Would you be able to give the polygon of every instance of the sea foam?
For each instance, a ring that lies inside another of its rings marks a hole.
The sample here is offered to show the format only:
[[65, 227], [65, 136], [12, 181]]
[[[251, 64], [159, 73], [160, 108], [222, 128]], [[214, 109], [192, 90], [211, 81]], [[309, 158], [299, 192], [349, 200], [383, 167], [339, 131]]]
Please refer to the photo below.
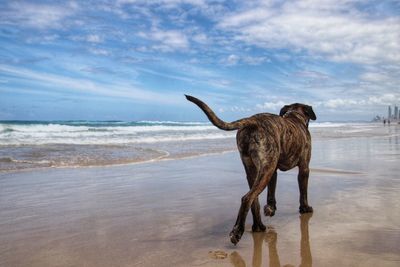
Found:
[[4, 122], [0, 123], [0, 145], [32, 145], [55, 144], [124, 144], [147, 143], [178, 141], [193, 140], [229, 138], [234, 136], [234, 133], [221, 131], [215, 127], [208, 123], [184, 122], [175, 122], [171, 121], [163, 122], [152, 122], [148, 121], [132, 122], [93, 122], [81, 121], [75, 122], [70, 122]]

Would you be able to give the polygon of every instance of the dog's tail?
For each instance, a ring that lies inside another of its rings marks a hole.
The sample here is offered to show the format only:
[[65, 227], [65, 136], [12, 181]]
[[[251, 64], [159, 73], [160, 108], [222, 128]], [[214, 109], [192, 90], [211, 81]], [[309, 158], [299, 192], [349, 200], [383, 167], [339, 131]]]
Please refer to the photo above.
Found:
[[232, 130], [236, 130], [242, 127], [247, 119], [243, 119], [228, 123], [228, 122], [223, 121], [217, 117], [213, 111], [209, 108], [207, 104], [206, 104], [200, 100], [194, 97], [189, 95], [185, 95], [187, 100], [192, 102], [194, 103], [203, 110], [203, 112], [207, 115], [208, 119], [212, 122], [212, 124], [219, 128], [223, 130], [231, 131]]

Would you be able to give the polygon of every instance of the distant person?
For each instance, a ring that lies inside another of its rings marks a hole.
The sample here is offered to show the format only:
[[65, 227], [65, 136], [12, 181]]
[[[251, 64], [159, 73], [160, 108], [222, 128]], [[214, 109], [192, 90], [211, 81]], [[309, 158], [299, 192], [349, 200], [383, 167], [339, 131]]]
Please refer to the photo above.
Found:
[[390, 119], [388, 119], [388, 124], [390, 127]]
[[386, 119], [384, 119], [383, 121], [384, 127], [386, 124]]

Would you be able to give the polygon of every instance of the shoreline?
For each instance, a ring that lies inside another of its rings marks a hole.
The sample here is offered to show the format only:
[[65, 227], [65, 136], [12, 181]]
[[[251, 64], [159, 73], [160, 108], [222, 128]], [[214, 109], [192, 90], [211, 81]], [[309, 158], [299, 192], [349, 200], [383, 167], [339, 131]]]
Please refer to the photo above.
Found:
[[170, 155], [166, 150], [167, 155], [152, 159], [140, 161], [135, 161], [123, 163], [114, 163], [98, 165], [86, 165], [64, 166], [60, 166], [38, 167], [28, 168], [9, 170], [0, 170], [0, 174], [7, 174], [23, 172], [33, 172], [37, 170], [40, 171], [46, 170], [67, 169], [65, 170], [72, 169], [82, 169], [89, 168], [87, 169], [98, 168], [114, 167], [125, 166], [136, 165], [161, 162], [166, 161], [182, 160], [216, 155], [222, 155], [228, 153], [232, 153], [236, 150], [225, 150], [227, 151], [213, 152], [206, 153], [200, 154], [196, 154], [184, 156], [174, 157], [169, 157]]
[[[175, 161], [192, 159], [211, 156], [221, 155], [238, 152], [233, 150], [229, 151], [216, 152], [194, 155], [187, 156], [176, 158], [167, 158], [153, 159], [144, 161], [140, 161], [127, 163], [123, 163], [103, 165], [96, 165], [74, 166], [63, 166], [41, 167], [37, 167], [30, 169], [10, 170], [0, 171], [0, 176], [3, 174], [10, 174], [30, 172], [40, 171], [55, 170], [66, 170], [85, 169], [106, 168], [141, 165], [142, 164], [148, 164], [161, 162], [168, 161]], [[310, 167], [310, 173], [320, 173], [328, 175], [331, 174], [344, 174], [359, 175], [363, 175], [363, 173], [358, 171], [354, 171], [341, 169], [323, 168], [319, 167], [314, 168]], [[293, 169], [284, 172], [292, 173], [297, 171], [296, 167]]]
[[[169, 161], [175, 161], [191, 159], [218, 155], [222, 155], [230, 153], [239, 153], [236, 148], [232, 150], [229, 150], [217, 152], [212, 152], [200, 154], [196, 154], [184, 156], [174, 157], [169, 157], [169, 152], [167, 155], [152, 159], [147, 160], [130, 162], [124, 163], [115, 163], [99, 165], [89, 165], [67, 166], [61, 166], [39, 167], [29, 168], [13, 170], [0, 170], [0, 174], [10, 174], [24, 172], [44, 171], [49, 170], [65, 170], [72, 169], [70, 170], [79, 169], [88, 169], [113, 167], [128, 166], [132, 166], [152, 163], [157, 164], [158, 162]], [[316, 168], [310, 167], [310, 171], [315, 173], [336, 174], [345, 174], [362, 175], [362, 172], [348, 170], [327, 168], [315, 167]], [[294, 172], [298, 169], [294, 168], [285, 172]]]
[[[137, 164], [149, 162], [156, 162], [162, 160], [170, 160], [236, 151], [236, 144], [234, 136], [221, 139], [174, 142], [165, 142], [150, 144], [139, 144], [134, 146], [130, 144], [120, 145], [69, 145], [63, 144], [41, 145], [32, 146], [28, 145], [18, 146], [6, 146], [0, 147], [0, 173], [12, 173], [22, 171], [33, 171], [38, 169], [71, 168], [88, 168], [106, 166], [118, 166], [128, 164]], [[372, 123], [370, 124], [351, 125], [317, 128], [319, 127], [310, 128], [313, 144], [320, 142], [331, 142], [337, 140], [343, 141], [356, 138], [366, 138], [370, 139], [377, 138], [398, 138], [400, 126], [387, 126], [385, 127]]]

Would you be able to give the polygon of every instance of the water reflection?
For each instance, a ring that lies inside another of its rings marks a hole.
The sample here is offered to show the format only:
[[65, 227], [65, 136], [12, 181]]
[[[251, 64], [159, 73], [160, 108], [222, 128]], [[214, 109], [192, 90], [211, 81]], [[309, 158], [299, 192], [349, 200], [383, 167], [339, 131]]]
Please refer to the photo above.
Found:
[[[269, 259], [268, 259], [270, 267], [282, 267], [279, 255], [277, 248], [277, 244], [278, 234], [273, 230], [271, 229], [266, 232], [262, 233], [252, 233], [253, 241], [253, 248], [252, 267], [260, 267], [262, 263], [263, 247], [264, 242], [268, 244]], [[299, 266], [304, 267], [312, 267], [312, 258], [310, 246], [309, 235], [309, 221], [312, 216], [312, 213], [306, 213], [308, 214], [303, 214], [299, 217], [300, 221], [301, 240], [300, 241], [300, 250], [301, 262]], [[243, 259], [238, 252], [234, 251], [229, 257], [231, 262], [234, 267], [245, 267], [246, 263]], [[295, 266], [291, 264], [286, 264], [282, 266], [284, 267]]]
[[399, 140], [399, 132], [400, 125], [396, 125], [393, 127], [388, 128], [388, 133], [389, 141], [390, 145], [396, 145], [392, 147], [395, 149], [398, 148]]

